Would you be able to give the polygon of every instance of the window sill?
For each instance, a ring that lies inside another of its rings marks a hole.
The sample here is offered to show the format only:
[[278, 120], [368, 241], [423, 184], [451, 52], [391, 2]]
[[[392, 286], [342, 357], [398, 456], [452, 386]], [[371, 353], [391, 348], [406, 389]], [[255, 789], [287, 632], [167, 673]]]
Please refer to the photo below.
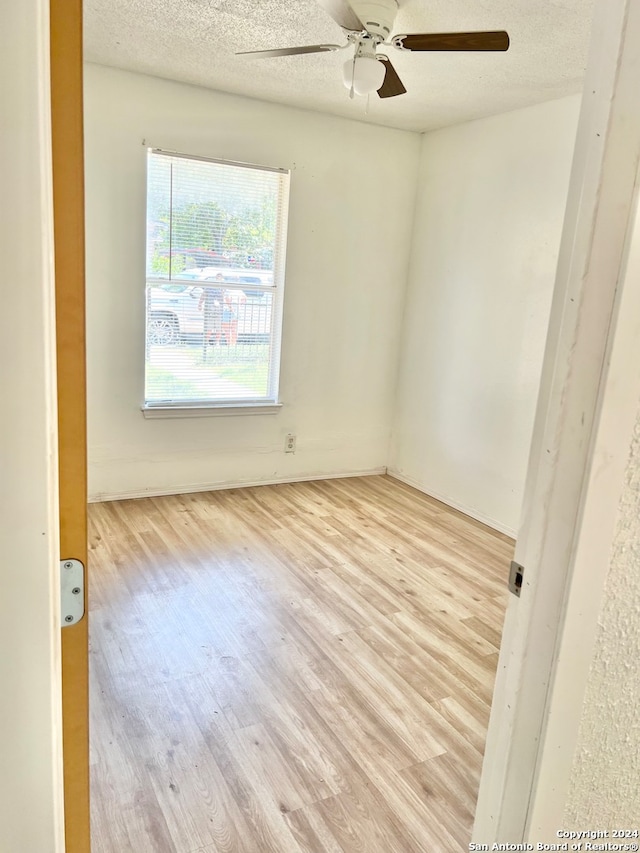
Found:
[[149, 419], [168, 418], [183, 418], [221, 416], [236, 416], [277, 414], [282, 407], [283, 403], [223, 403], [222, 404], [183, 406], [143, 406], [141, 410], [145, 418]]

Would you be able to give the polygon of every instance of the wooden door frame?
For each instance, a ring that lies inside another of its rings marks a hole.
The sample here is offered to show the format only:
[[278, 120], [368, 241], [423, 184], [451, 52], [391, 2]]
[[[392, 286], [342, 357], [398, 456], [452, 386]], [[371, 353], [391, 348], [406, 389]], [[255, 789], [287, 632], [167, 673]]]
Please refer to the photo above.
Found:
[[[510, 602], [505, 623], [473, 836], [475, 843], [558, 841], [553, 834], [561, 826], [604, 583], [623, 472], [630, 444], [630, 419], [637, 388], [636, 360], [617, 359], [613, 374], [608, 369], [615, 341], [628, 338], [625, 322], [615, 324], [637, 201], [635, 187], [640, 151], [640, 112], [637, 108], [637, 81], [640, 76], [640, 0], [598, 0], [578, 130], [524, 501], [515, 559], [526, 567], [521, 597]], [[566, 649], [581, 649], [580, 662], [568, 674]], [[609, 407], [620, 405], [619, 384], [628, 389], [624, 418]], [[592, 559], [597, 553], [601, 561], [596, 570]]]
[[60, 536], [61, 559], [78, 559], [85, 565], [85, 618], [73, 625], [62, 630], [62, 698], [66, 853], [88, 853], [90, 846], [88, 657], [88, 619], [86, 405], [84, 203], [83, 62], [82, 0], [50, 0], [50, 44], [53, 188], [55, 253], [56, 335]]

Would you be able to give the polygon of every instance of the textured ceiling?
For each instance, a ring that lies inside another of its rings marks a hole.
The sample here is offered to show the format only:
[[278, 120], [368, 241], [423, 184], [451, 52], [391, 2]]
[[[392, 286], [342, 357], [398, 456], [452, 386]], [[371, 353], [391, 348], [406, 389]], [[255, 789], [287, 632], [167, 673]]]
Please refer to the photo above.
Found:
[[234, 56], [235, 51], [321, 43], [344, 43], [341, 28], [312, 0], [85, 0], [85, 57], [89, 61], [266, 100], [400, 128], [421, 132], [579, 92], [587, 58], [593, 0], [401, 0], [393, 33], [507, 29], [512, 40], [508, 53], [409, 53], [386, 49], [409, 92], [391, 99], [357, 97], [351, 102], [342, 83], [342, 65], [351, 54], [345, 51], [268, 59]]

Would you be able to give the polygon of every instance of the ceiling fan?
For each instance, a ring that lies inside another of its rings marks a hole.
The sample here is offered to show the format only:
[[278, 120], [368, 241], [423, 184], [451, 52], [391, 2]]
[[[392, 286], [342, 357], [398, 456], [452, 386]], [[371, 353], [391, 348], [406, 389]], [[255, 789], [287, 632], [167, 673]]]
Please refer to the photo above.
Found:
[[398, 8], [397, 0], [317, 0], [318, 4], [345, 30], [347, 43], [343, 45], [323, 44], [252, 51], [239, 51], [236, 55], [250, 55], [265, 58], [335, 51], [354, 46], [353, 58], [346, 62], [343, 69], [345, 86], [350, 89], [350, 97], [369, 94], [376, 90], [381, 99], [405, 94], [406, 90], [388, 56], [378, 50], [383, 45], [405, 51], [506, 51], [509, 46], [509, 37], [506, 31], [427, 33], [390, 36]]

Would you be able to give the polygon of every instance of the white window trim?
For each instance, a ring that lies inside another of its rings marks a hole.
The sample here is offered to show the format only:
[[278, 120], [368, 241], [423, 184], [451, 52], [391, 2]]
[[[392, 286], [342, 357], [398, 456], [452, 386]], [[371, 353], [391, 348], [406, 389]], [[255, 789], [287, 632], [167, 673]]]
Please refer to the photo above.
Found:
[[[284, 306], [285, 267], [290, 191], [290, 169], [281, 168], [181, 153], [177, 151], [149, 146], [143, 139], [143, 144], [150, 152], [183, 159], [199, 160], [212, 163], [280, 173], [289, 178], [284, 187], [282, 200], [284, 215], [285, 238], [279, 248], [274, 246], [275, 252], [272, 285], [251, 284], [251, 289], [273, 293], [273, 319], [270, 338], [271, 356], [269, 385], [274, 397], [264, 397], [254, 400], [235, 400], [177, 401], [173, 403], [166, 401], [149, 402], [145, 400], [146, 392], [143, 388], [142, 413], [146, 419], [275, 414], [283, 407], [279, 397]], [[174, 280], [162, 277], [145, 276], [145, 288], [151, 283], [171, 284]], [[241, 290], [246, 289], [246, 284], [227, 282], [224, 288]], [[191, 285], [207, 287], [206, 281], [193, 280]], [[146, 314], [144, 333], [146, 337]], [[177, 284], [185, 282], [176, 280]]]
[[178, 405], [152, 404], [142, 406], [141, 410], [145, 418], [150, 419], [177, 418], [188, 418], [218, 416], [269, 415], [278, 414], [284, 405], [280, 402], [266, 403], [262, 400], [258, 402], [236, 402], [230, 403], [222, 402], [195, 404], [190, 405], [182, 403]]

